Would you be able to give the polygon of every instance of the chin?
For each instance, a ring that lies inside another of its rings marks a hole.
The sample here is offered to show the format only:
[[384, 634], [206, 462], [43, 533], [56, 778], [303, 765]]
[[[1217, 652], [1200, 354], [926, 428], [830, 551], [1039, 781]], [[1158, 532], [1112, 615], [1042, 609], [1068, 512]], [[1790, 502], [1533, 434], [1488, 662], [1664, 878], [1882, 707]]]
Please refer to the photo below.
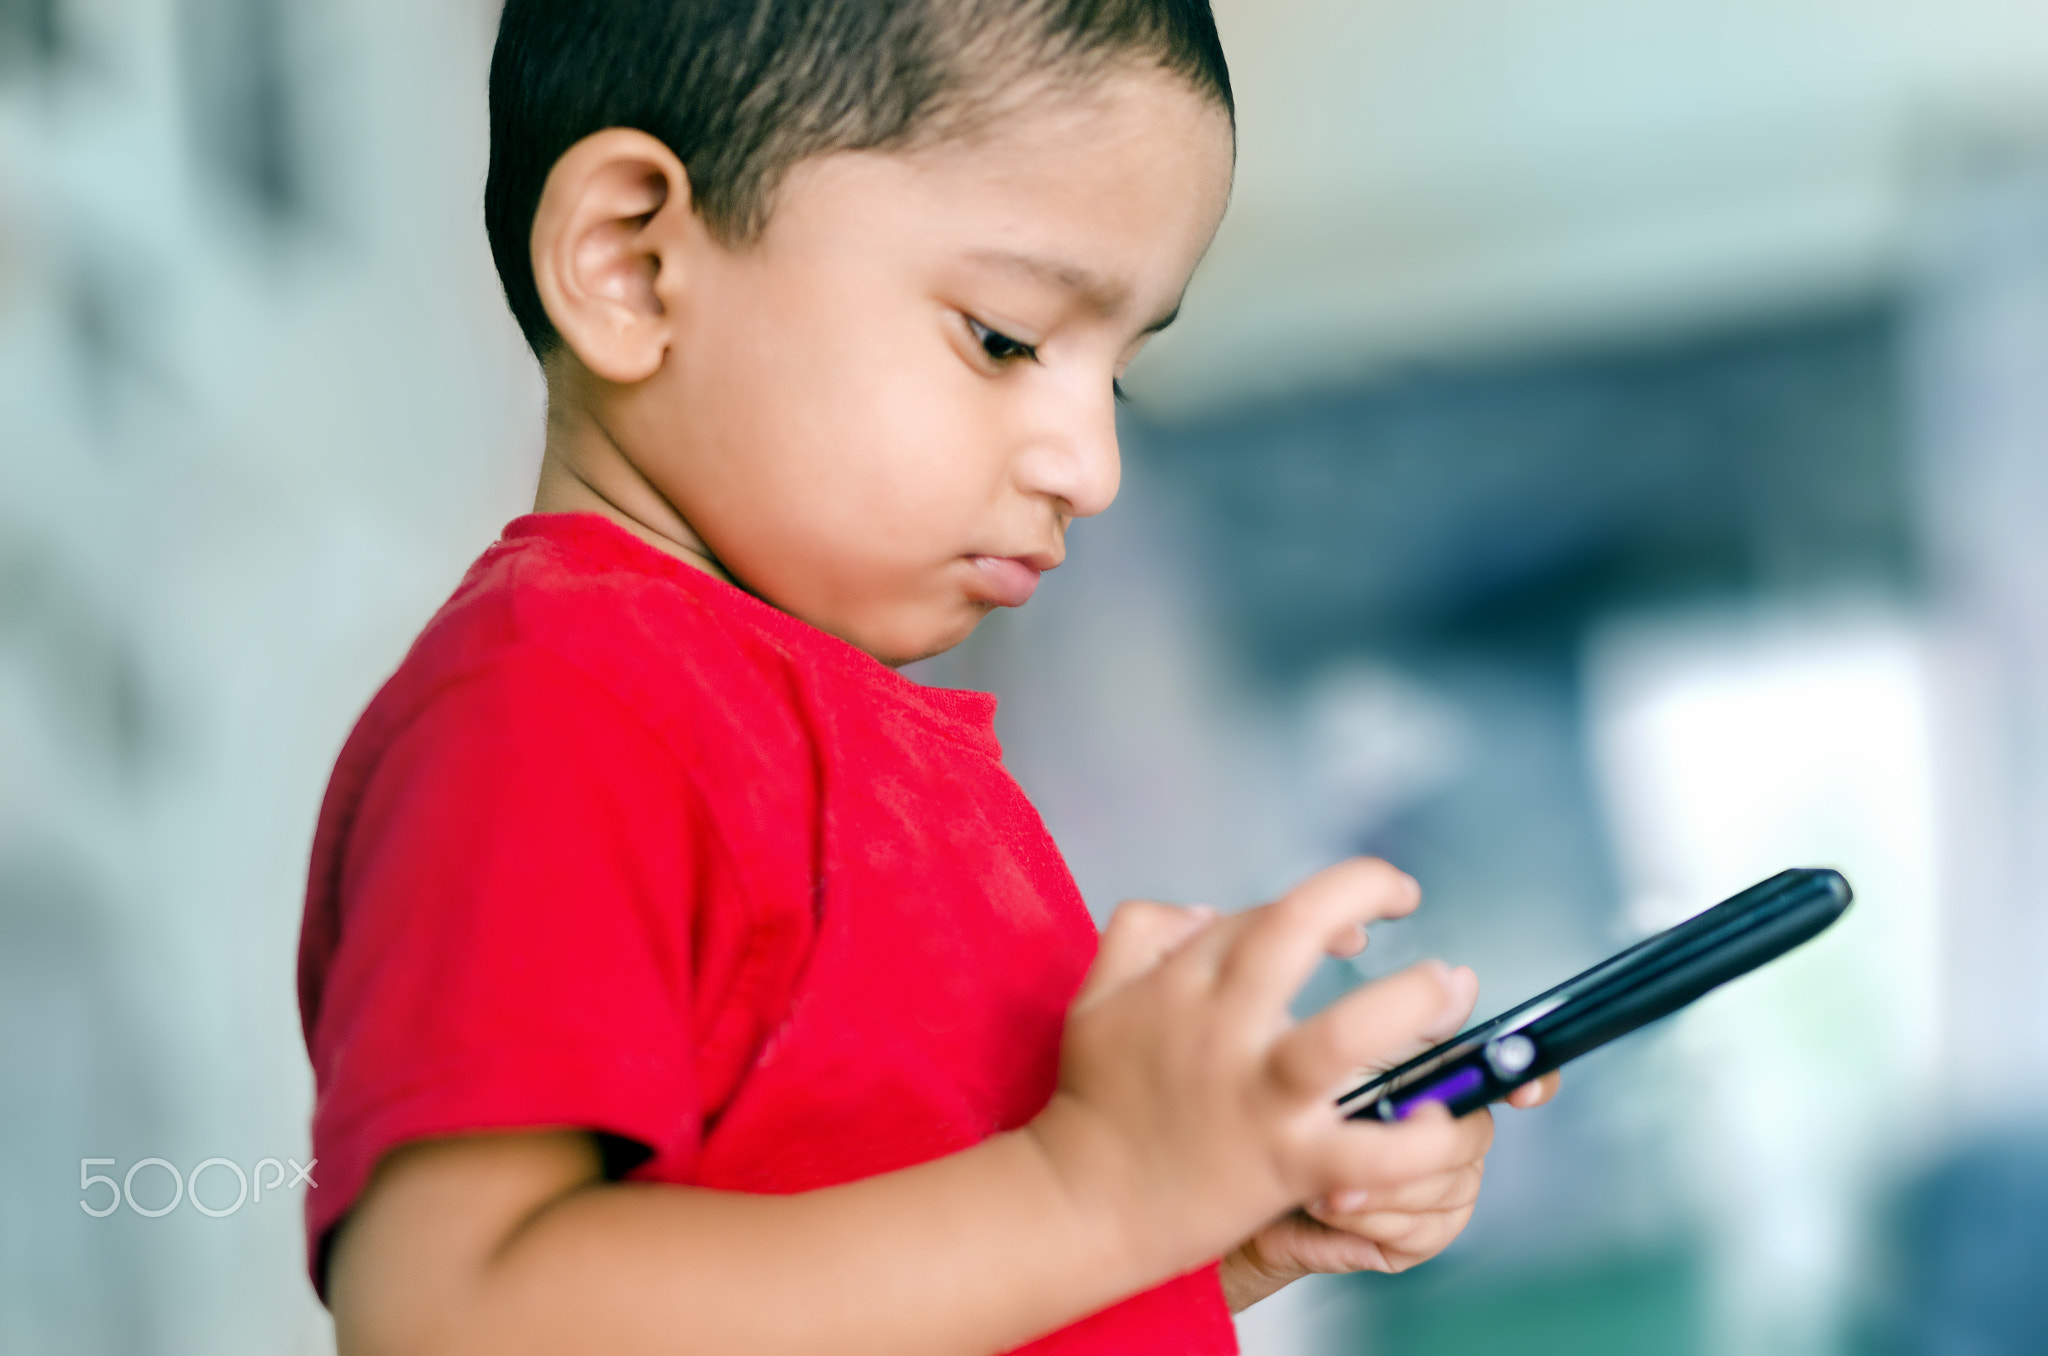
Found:
[[869, 653], [883, 663], [894, 668], [937, 656], [953, 648], [965, 640], [994, 608], [992, 604], [973, 603], [967, 615], [953, 620], [950, 625], [937, 625], [913, 634], [889, 637], [890, 643], [867, 649]]

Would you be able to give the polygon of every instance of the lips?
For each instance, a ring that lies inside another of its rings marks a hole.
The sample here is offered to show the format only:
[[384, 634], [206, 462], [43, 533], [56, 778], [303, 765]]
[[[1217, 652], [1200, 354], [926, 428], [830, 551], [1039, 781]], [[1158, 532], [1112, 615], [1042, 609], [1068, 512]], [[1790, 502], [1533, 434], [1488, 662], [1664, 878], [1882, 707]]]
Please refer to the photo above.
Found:
[[1037, 588], [1041, 574], [1040, 567], [1022, 558], [976, 555], [967, 558], [974, 571], [979, 593], [988, 601], [1004, 607], [1018, 607], [1028, 601]]

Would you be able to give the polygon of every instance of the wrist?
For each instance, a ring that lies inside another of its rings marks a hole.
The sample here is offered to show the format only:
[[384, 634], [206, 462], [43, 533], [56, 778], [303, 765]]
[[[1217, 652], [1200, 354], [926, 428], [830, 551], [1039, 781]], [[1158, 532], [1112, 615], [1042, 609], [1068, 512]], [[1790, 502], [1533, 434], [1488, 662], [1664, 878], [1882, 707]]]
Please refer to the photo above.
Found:
[[1188, 1241], [1166, 1223], [1168, 1211], [1149, 1199], [1141, 1157], [1091, 1110], [1062, 1092], [1016, 1135], [1032, 1149], [1072, 1224], [1105, 1274], [1121, 1277], [1124, 1293], [1134, 1293], [1201, 1264], [1215, 1255], [1213, 1250], [1183, 1256]]

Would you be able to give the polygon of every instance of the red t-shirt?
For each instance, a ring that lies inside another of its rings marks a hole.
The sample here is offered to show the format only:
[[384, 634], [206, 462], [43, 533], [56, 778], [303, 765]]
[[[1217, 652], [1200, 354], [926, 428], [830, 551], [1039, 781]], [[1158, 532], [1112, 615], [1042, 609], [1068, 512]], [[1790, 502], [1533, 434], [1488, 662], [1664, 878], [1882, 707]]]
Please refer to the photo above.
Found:
[[[306, 1213], [317, 1281], [322, 1243], [388, 1150], [417, 1137], [513, 1127], [584, 1127], [646, 1147], [630, 1179], [772, 1194], [815, 1189], [934, 1159], [1029, 1121], [1052, 1094], [1064, 1012], [1095, 952], [1096, 932], [1056, 847], [1000, 760], [990, 695], [921, 687], [850, 646], [654, 549], [598, 516], [522, 517], [478, 561], [362, 717], [340, 756], [316, 831], [299, 965], [301, 1011], [317, 1084], [312, 1150], [321, 1167]], [[1234, 1331], [1212, 1266], [1133, 1298], [1032, 1346], [1033, 1352], [1234, 1353]]]

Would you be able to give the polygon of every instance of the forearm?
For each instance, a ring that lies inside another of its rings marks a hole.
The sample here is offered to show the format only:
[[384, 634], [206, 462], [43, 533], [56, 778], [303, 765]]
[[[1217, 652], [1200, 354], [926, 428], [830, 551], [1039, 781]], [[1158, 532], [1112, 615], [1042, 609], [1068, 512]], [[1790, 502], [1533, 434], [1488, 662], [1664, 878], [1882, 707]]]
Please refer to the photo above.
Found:
[[[1359, 1068], [1387, 1066], [1461, 1020], [1470, 1003], [1442, 965], [1424, 964], [1363, 988], [1297, 1027], [1284, 1006], [1323, 950], [1356, 951], [1360, 922], [1412, 908], [1414, 882], [1377, 863], [1351, 863], [1323, 873], [1275, 904], [1217, 921], [1159, 906], [1125, 906], [1106, 929], [1095, 965], [1067, 1017], [1058, 1094], [1030, 1126], [945, 1159], [826, 1190], [779, 1198], [603, 1182], [595, 1138], [579, 1131], [536, 1131], [415, 1143], [386, 1156], [333, 1244], [328, 1290], [342, 1356], [464, 1356], [468, 1353], [874, 1353], [878, 1356], [964, 1356], [1016, 1346], [1227, 1251], [1301, 1201], [1367, 1190], [1377, 1209], [1399, 1204], [1388, 1189], [1471, 1161], [1473, 1118], [1416, 1116], [1396, 1126], [1349, 1124], [1333, 1114], [1329, 1092]], [[1233, 1286], [1237, 1301], [1288, 1277], [1268, 1264], [1254, 1286]]]
[[[453, 1213], [399, 1189], [372, 1203], [337, 1253], [331, 1288], [343, 1356], [431, 1356], [468, 1352], [745, 1353], [961, 1354], [999, 1351], [1062, 1325], [1165, 1277], [1159, 1261], [1137, 1258], [1103, 1213], [1076, 1199], [1030, 1134], [1017, 1132], [926, 1165], [821, 1191], [777, 1197], [639, 1184], [576, 1183], [527, 1216], [436, 1240], [436, 1221]], [[433, 1185], [445, 1207], [492, 1190], [439, 1170]], [[422, 1268], [407, 1259], [423, 1249], [454, 1264]]]

